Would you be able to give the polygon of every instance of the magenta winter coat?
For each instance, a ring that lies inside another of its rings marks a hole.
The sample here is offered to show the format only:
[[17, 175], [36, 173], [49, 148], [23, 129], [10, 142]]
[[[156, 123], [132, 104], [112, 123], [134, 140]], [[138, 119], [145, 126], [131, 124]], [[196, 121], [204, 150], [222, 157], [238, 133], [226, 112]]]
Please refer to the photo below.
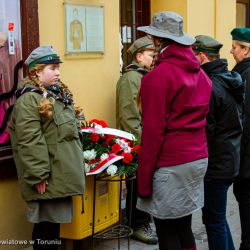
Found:
[[173, 43], [166, 48], [159, 56], [159, 64], [150, 72], [142, 78], [141, 89], [142, 113], [142, 139], [141, 148], [139, 156], [138, 177], [138, 194], [143, 197], [152, 195], [152, 177], [155, 170], [160, 167], [166, 167], [186, 163], [208, 157], [205, 129], [206, 123], [206, 118], [209, 108], [209, 101], [212, 88], [211, 81], [202, 70], [198, 61], [194, 55], [190, 46], [184, 46], [179, 44]]

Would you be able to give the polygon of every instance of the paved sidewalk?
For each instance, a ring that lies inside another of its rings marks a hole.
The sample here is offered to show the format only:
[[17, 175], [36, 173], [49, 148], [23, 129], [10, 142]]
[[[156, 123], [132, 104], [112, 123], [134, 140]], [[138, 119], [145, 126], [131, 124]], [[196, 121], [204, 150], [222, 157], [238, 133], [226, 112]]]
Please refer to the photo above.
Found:
[[[228, 194], [228, 207], [227, 211], [228, 221], [232, 234], [234, 241], [236, 250], [239, 249], [240, 239], [240, 224], [238, 210], [238, 206], [236, 201], [232, 192], [232, 187], [231, 187]], [[197, 250], [208, 250], [207, 238], [204, 226], [201, 220], [201, 211], [196, 211], [193, 216], [193, 226], [192, 224], [194, 234], [196, 241], [197, 246]], [[128, 248], [128, 239], [120, 239], [120, 250], [124, 250], [128, 249], [133, 250], [159, 250], [158, 245], [148, 245], [132, 239], [130, 241], [130, 248]], [[79, 241], [74, 241], [67, 240], [63, 246], [62, 246], [61, 250], [92, 250], [92, 242], [90, 238]], [[94, 240], [94, 250], [114, 250], [118, 249], [118, 240]], [[32, 248], [28, 248], [24, 250], [32, 250]], [[154, 227], [154, 225], [151, 226]]]
[[[232, 187], [231, 187], [228, 194], [228, 206], [227, 210], [228, 222], [231, 230], [235, 245], [235, 249], [239, 249], [240, 239], [240, 224], [238, 210], [238, 206], [234, 196], [232, 192]], [[201, 210], [195, 212], [193, 216], [193, 226], [192, 224], [194, 234], [196, 241], [197, 246], [197, 250], [208, 250], [208, 248], [206, 232], [201, 220]], [[95, 243], [95, 250], [113, 250], [118, 249], [118, 244], [117, 240], [103, 240]], [[130, 250], [157, 250], [159, 249], [157, 245], [152, 245], [144, 244], [138, 241], [131, 239]], [[128, 249], [127, 240], [123, 239], [121, 242], [121, 250], [125, 250]]]

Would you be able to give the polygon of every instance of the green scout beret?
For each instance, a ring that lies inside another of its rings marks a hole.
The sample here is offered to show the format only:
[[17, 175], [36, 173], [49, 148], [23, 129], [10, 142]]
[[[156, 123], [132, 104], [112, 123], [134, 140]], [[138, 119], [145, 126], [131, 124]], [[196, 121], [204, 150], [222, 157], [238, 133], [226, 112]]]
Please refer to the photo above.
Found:
[[57, 64], [62, 63], [62, 62], [53, 47], [49, 45], [47, 46], [41, 46], [33, 50], [28, 57], [25, 62], [25, 64], [29, 66], [29, 69], [33, 68], [36, 64]]
[[132, 54], [133, 56], [134, 57], [139, 50], [152, 49], [153, 49], [153, 45], [151, 40], [146, 36], [143, 37], [138, 39], [131, 45], [127, 51], [127, 52]]
[[195, 37], [196, 41], [195, 42], [192, 46], [193, 50], [201, 52], [211, 53], [214, 54], [218, 54], [219, 52], [219, 51], [223, 45], [218, 41], [209, 36], [203, 35], [199, 35]]
[[231, 31], [232, 39], [234, 40], [250, 43], [250, 28], [235, 28]]

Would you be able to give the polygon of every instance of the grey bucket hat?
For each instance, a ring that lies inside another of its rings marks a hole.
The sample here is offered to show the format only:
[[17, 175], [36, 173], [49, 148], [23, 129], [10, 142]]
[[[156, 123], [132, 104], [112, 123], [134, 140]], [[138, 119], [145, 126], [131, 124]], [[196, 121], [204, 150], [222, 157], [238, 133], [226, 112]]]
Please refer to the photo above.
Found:
[[146, 26], [138, 27], [137, 30], [142, 31], [153, 36], [170, 39], [180, 44], [187, 45], [191, 45], [195, 42], [195, 38], [183, 32], [183, 19], [181, 16], [174, 12], [161, 12], [154, 14], [150, 26]]

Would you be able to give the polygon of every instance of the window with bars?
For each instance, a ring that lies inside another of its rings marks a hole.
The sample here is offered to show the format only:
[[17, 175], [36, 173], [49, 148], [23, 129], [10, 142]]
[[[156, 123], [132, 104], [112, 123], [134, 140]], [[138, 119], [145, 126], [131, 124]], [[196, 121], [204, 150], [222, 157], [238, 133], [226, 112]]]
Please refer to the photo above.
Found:
[[127, 50], [135, 40], [145, 35], [145, 33], [141, 32], [136, 29], [138, 26], [145, 26], [150, 24], [150, 0], [120, 0], [120, 25], [121, 41], [123, 46], [122, 55], [123, 62], [125, 66], [129, 64], [130, 63], [132, 58], [127, 54]]

